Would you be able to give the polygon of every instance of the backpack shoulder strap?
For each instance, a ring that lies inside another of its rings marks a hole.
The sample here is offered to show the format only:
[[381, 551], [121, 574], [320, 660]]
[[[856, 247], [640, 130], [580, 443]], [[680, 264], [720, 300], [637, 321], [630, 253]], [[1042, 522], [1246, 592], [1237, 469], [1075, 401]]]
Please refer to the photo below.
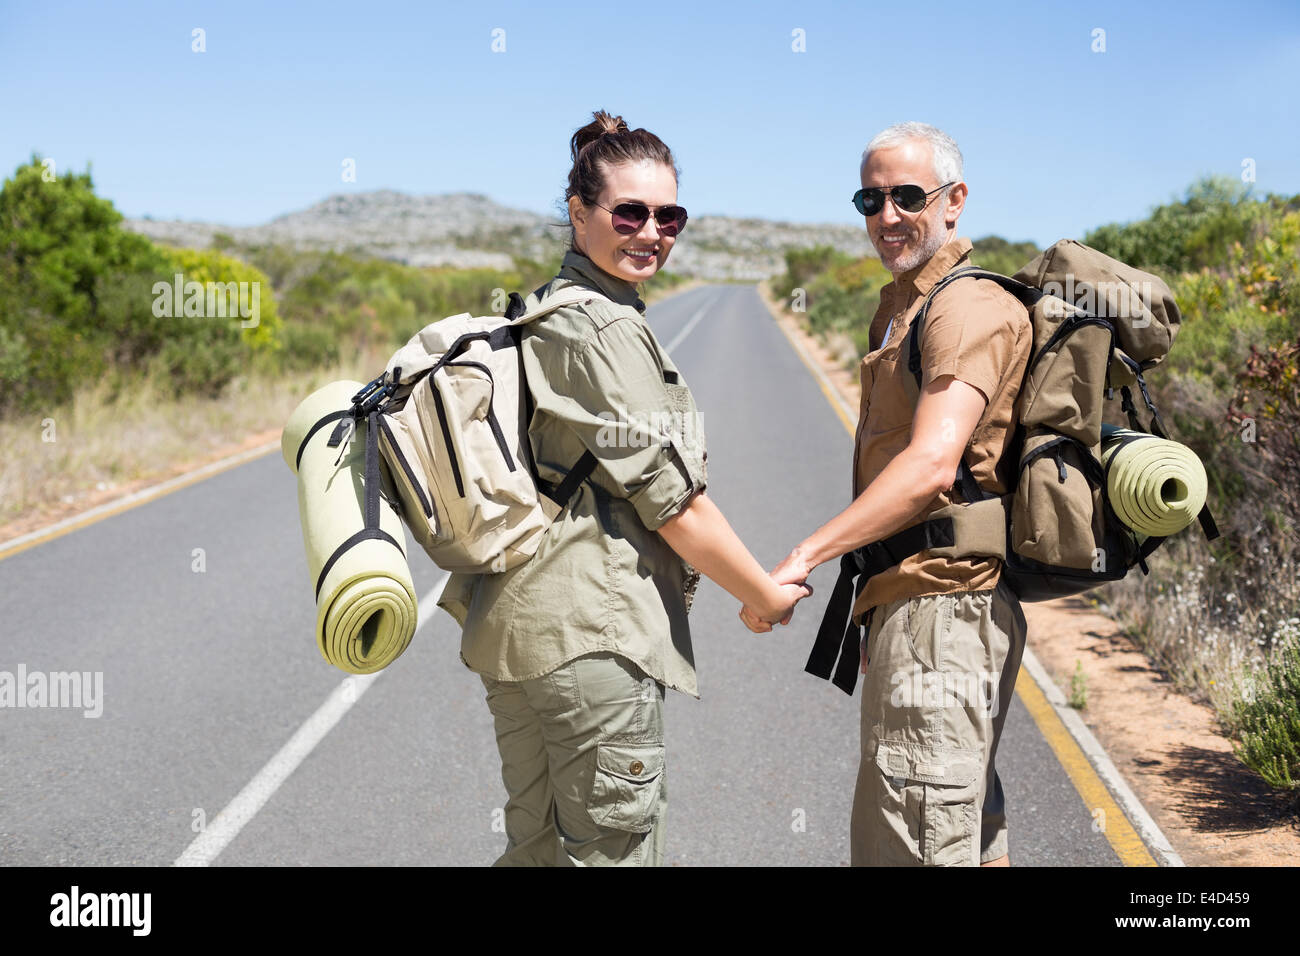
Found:
[[[996, 282], [1028, 308], [1038, 301], [1043, 294], [1040, 290], [998, 273], [972, 266], [950, 272], [939, 280], [929, 291], [921, 307], [909, 328], [907, 350], [908, 369], [912, 377], [907, 380], [909, 396], [914, 406], [919, 400], [922, 378], [922, 340], [924, 324], [929, 309], [937, 293], [959, 279], [965, 278], [988, 279]], [[983, 500], [986, 496], [978, 484], [963, 455], [959, 463], [957, 478], [960, 483], [962, 494], [968, 503]]]
[[[532, 311], [527, 310], [523, 297], [516, 293], [511, 293], [504, 329], [517, 335], [519, 327], [564, 307], [599, 299], [608, 300], [603, 294], [587, 287], [572, 285], [542, 299]], [[578, 486], [588, 479], [595, 470], [597, 458], [587, 449], [557, 486], [542, 478], [529, 455], [529, 469], [535, 483], [541, 492], [562, 508], [568, 504]], [[522, 390], [525, 398], [524, 429], [526, 433], [534, 411], [534, 405], [531, 391], [526, 385]]]
[[596, 299], [607, 300], [608, 297], [596, 290], [583, 286], [573, 285], [564, 288], [551, 295], [543, 297], [535, 308], [530, 311], [525, 310], [524, 301], [517, 293], [511, 293], [510, 304], [506, 312], [507, 324], [516, 326], [523, 325], [549, 314], [561, 308], [587, 302]]
[[921, 364], [921, 346], [924, 323], [933, 300], [937, 293], [960, 278], [986, 279], [997, 282], [1002, 288], [1015, 297], [1028, 309], [1033, 307], [1044, 294], [1040, 290], [1007, 276], [972, 266], [954, 271], [941, 278], [929, 291], [921, 308], [910, 327], [907, 351], [908, 357], [908, 367], [916, 384], [918, 397], [922, 379]]

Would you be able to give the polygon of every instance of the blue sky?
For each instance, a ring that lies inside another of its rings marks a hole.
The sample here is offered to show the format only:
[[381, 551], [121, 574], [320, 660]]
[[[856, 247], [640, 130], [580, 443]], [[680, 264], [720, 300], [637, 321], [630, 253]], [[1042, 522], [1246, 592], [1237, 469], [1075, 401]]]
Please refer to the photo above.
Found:
[[[963, 148], [970, 191], [963, 232], [1049, 242], [1106, 222], [1135, 219], [1208, 173], [1240, 177], [1243, 159], [1254, 159], [1258, 192], [1300, 193], [1300, 3], [1290, 2], [1214, 3], [929, 3], [910, 5], [814, 2], [506, 3], [70, 3], [0, 0], [0, 166], [6, 176], [35, 151], [63, 170], [91, 165], [97, 188], [128, 215], [255, 224], [338, 192], [390, 188], [419, 193], [474, 191], [509, 205], [554, 215], [568, 168], [567, 137], [599, 107], [657, 132], [675, 152], [683, 172], [678, 199], [694, 214], [750, 215], [799, 221], [862, 223], [850, 205], [861, 150], [872, 134], [892, 122], [917, 118], [945, 128]], [[192, 52], [192, 29], [205, 30], [206, 53]], [[356, 183], [341, 181], [345, 158], [356, 160]], [[493, 30], [504, 30], [505, 52], [492, 52]], [[1096, 28], [1105, 30], [1105, 52], [1092, 52]], [[806, 52], [792, 51], [794, 30], [803, 30]]]

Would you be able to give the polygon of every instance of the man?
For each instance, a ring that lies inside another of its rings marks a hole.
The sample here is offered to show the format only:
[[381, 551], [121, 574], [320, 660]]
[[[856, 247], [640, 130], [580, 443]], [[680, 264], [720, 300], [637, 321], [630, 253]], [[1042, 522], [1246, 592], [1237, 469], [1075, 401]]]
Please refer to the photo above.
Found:
[[[894, 280], [882, 289], [861, 371], [862, 395], [854, 458], [854, 502], [801, 543], [771, 573], [778, 582], [803, 582], [816, 566], [917, 524], [943, 506], [968, 501], [957, 478], [963, 458], [982, 494], [1005, 494], [1011, 461], [1002, 461], [1015, 428], [1014, 401], [1031, 351], [1032, 329], [1026, 310], [994, 282], [960, 278], [933, 296], [922, 330], [921, 383], [908, 366], [908, 333], [930, 290], [950, 271], [970, 265], [971, 242], [956, 235], [967, 194], [960, 151], [949, 136], [927, 124], [903, 123], [882, 131], [866, 147], [860, 169], [862, 192], [854, 197], [875, 247]], [[861, 650], [863, 687], [860, 761], [851, 824], [853, 865], [1009, 865], [1003, 791], [993, 763], [1025, 643], [1025, 621], [1015, 596], [1001, 579], [998, 559], [941, 557], [924, 550], [866, 579], [852, 606], [852, 621], [868, 628]], [[741, 618], [755, 631], [771, 629], [745, 608]], [[848, 689], [854, 681], [855, 657], [848, 667]]]

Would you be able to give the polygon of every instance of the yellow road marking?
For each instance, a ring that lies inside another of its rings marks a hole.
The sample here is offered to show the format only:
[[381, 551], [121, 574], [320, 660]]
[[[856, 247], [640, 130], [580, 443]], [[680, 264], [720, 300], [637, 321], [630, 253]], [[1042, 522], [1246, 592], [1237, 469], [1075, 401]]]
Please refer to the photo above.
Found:
[[[1061, 765], [1091, 815], [1100, 809], [1104, 823], [1102, 832], [1123, 866], [1159, 866], [1156, 861], [1082, 750], [1032, 677], [1021, 667], [1015, 691]], [[851, 436], [856, 434], [856, 423], [848, 419], [838, 398], [831, 392], [824, 372], [811, 364], [803, 349], [778, 319], [776, 324], [810, 372]], [[773, 311], [766, 302], [769, 312]]]
[[1016, 692], [1051, 748], [1090, 812], [1102, 811], [1103, 833], [1124, 866], [1158, 866], [1156, 861], [1107, 788], [1036, 682], [1022, 667], [1017, 678]]
[[158, 499], [237, 466], [264, 456], [280, 447], [278, 441], [256, 449], [236, 454], [201, 467], [185, 475], [179, 476], [130, 494], [116, 503], [109, 503], [92, 509], [84, 515], [60, 521], [43, 531], [34, 532], [30, 538], [8, 548], [0, 542], [0, 561], [47, 542]]

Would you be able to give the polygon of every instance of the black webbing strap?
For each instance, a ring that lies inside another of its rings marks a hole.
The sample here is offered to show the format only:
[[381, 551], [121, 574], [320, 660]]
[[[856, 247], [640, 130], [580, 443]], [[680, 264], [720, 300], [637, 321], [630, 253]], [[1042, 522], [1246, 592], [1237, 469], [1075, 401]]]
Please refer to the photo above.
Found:
[[959, 462], [957, 476], [957, 481], [960, 485], [962, 494], [967, 504], [984, 500], [986, 496], [978, 484], [977, 480], [963, 457]]
[[[598, 459], [587, 449], [557, 486], [541, 477], [536, 467], [531, 450], [529, 432], [535, 408], [535, 403], [523, 369], [521, 352], [520, 378], [525, 402], [525, 409], [521, 430], [521, 439], [528, 453], [527, 457], [532, 477], [538, 489], [561, 508], [566, 507], [578, 486], [590, 476], [596, 467]], [[523, 313], [523, 300], [519, 299], [517, 307], [515, 301], [516, 295], [512, 295], [511, 304], [507, 310], [507, 318], [518, 317], [511, 312]], [[521, 341], [521, 327], [516, 325], [504, 327], [515, 337], [516, 345]]]
[[589, 477], [593, 472], [598, 460], [590, 451], [585, 451], [559, 484], [553, 484], [544, 479], [533, 468], [533, 478], [539, 490], [561, 508], [566, 507], [579, 485]]
[[861, 627], [852, 622], [851, 610], [867, 581], [867, 576], [862, 574], [862, 556], [857, 550], [841, 556], [839, 573], [813, 647], [805, 667], [805, 671], [823, 679], [828, 679], [850, 695], [855, 688]]
[[1140, 545], [1137, 556], [1136, 561], [1144, 575], [1149, 574], [1149, 569], [1146, 563], [1146, 559], [1166, 540], [1166, 536], [1153, 536], [1147, 538]]
[[318, 430], [330, 422], [346, 418], [350, 415], [349, 410], [345, 409], [330, 413], [314, 423], [305, 435], [300, 444], [296, 454], [295, 471], [300, 467], [303, 454], [308, 443]]
[[[1139, 374], [1138, 379], [1144, 400], [1152, 413], [1151, 429], [1143, 429], [1137, 415], [1131, 391], [1128, 386], [1121, 386], [1121, 407], [1127, 416], [1132, 430], [1141, 433], [1151, 434], [1163, 439], [1169, 439], [1147, 389]], [[1197, 519], [1207, 540], [1212, 541], [1220, 536], [1220, 532], [1210, 510], [1207, 502], [1198, 513]], [[1163, 541], [1163, 537], [1156, 542]]]
[[372, 410], [368, 414], [365, 454], [364, 489], [365, 501], [364, 528], [348, 538], [337, 547], [323, 566], [316, 583], [315, 592], [317, 601], [326, 577], [339, 558], [354, 546], [362, 541], [376, 539], [388, 541], [406, 557], [402, 545], [380, 527], [380, 501], [379, 497], [380, 479], [377, 433], [378, 429], [378, 411]]
[[859, 667], [859, 650], [861, 627], [852, 621], [852, 608], [870, 578], [898, 564], [906, 558], [931, 548], [951, 546], [954, 542], [953, 518], [947, 517], [927, 520], [843, 556], [838, 577], [805, 668], [807, 672], [832, 682], [850, 696], [855, 689]]

